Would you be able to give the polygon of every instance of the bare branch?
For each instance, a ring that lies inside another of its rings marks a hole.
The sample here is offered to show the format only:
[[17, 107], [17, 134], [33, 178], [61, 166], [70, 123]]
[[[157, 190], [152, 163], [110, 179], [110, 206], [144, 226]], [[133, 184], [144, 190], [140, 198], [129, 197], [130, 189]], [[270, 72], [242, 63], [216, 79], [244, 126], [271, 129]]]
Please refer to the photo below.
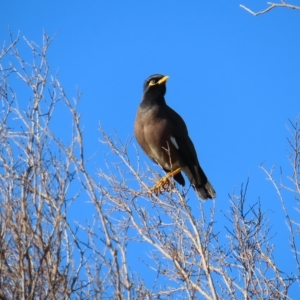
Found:
[[248, 12], [255, 16], [261, 15], [264, 14], [277, 7], [282, 7], [291, 9], [300, 10], [300, 6], [297, 6], [285, 3], [286, 2], [282, 0], [281, 3], [276, 3], [268, 2], [266, 3], [270, 6], [264, 10], [256, 12], [255, 12], [243, 5], [240, 5], [240, 7], [244, 9]]

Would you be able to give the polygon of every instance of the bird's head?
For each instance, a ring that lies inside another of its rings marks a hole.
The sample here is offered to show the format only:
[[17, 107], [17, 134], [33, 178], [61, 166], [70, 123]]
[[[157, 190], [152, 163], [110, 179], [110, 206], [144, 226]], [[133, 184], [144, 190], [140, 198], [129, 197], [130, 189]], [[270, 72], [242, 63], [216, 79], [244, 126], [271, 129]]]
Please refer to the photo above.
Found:
[[144, 89], [143, 100], [162, 101], [164, 102], [164, 96], [166, 92], [166, 81], [168, 80], [169, 76], [165, 76], [160, 74], [154, 74], [147, 78], [144, 83]]

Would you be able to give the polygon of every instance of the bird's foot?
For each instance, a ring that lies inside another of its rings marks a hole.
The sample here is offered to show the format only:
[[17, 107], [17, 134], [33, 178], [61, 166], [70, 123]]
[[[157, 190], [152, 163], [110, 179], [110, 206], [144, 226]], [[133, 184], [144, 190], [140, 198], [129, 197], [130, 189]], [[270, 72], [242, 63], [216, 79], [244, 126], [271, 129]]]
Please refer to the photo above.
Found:
[[174, 187], [174, 182], [170, 180], [170, 177], [173, 177], [181, 171], [181, 168], [179, 168], [167, 174], [156, 183], [150, 190], [156, 194], [156, 196], [165, 191], [169, 191], [168, 192]]

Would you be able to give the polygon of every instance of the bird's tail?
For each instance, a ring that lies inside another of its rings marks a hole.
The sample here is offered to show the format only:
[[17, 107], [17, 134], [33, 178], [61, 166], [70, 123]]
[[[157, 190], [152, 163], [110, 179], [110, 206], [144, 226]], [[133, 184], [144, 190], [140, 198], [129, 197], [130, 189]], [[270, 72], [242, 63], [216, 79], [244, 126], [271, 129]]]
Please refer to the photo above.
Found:
[[212, 199], [216, 198], [216, 193], [211, 183], [207, 180], [207, 181], [205, 185], [201, 185], [193, 184], [193, 186], [197, 194], [197, 195], [200, 199], [204, 199], [204, 200], [208, 199]]

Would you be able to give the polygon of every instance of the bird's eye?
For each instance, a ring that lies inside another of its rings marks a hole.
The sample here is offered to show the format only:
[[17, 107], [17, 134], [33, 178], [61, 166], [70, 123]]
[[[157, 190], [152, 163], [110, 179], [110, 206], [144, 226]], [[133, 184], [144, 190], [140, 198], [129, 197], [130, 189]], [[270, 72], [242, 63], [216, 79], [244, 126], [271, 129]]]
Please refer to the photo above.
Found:
[[151, 80], [149, 83], [149, 86], [152, 86], [156, 84], [155, 80]]

